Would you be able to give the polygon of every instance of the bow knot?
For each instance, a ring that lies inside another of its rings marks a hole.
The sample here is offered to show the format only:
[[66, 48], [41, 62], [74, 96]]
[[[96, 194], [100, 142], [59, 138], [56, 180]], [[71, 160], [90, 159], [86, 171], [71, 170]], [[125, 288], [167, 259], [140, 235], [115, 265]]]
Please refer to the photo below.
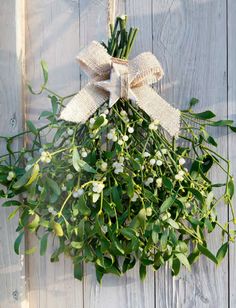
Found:
[[85, 123], [92, 114], [109, 99], [109, 106], [110, 108], [121, 98], [129, 99], [133, 101], [150, 116], [151, 120], [158, 120], [161, 126], [172, 136], [177, 136], [180, 128], [180, 111], [173, 107], [158, 95], [156, 91], [151, 88], [150, 85], [160, 80], [163, 76], [163, 71], [156, 57], [151, 52], [146, 52], [139, 55], [135, 58], [129, 61], [111, 57], [103, 46], [97, 42], [93, 41], [90, 45], [79, 54], [78, 59], [81, 67], [92, 79], [67, 105], [61, 113], [61, 119], [78, 123], [80, 122]]

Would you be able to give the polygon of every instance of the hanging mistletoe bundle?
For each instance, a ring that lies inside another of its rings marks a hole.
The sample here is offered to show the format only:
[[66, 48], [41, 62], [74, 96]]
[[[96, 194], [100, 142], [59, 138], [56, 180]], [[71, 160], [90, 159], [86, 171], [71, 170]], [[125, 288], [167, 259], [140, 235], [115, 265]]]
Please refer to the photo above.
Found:
[[[229, 161], [216, 152], [216, 140], [206, 131], [208, 127], [227, 127], [234, 131], [233, 122], [229, 120], [214, 120], [215, 116], [210, 110], [195, 114], [191, 108], [199, 101], [192, 99], [188, 110], [179, 111], [162, 99], [150, 85], [158, 81], [163, 75], [163, 71], [155, 56], [150, 53], [144, 53], [131, 60], [127, 60], [135, 40], [137, 29], [126, 30], [127, 17], [119, 17], [111, 28], [111, 36], [107, 44], [92, 42], [78, 57], [81, 67], [90, 76], [90, 82], [65, 106], [65, 101], [73, 96], [61, 97], [47, 88], [48, 74], [46, 64], [42, 62], [44, 80], [40, 93], [35, 93], [30, 86], [30, 91], [35, 94], [40, 94], [44, 91], [48, 92], [52, 107], [52, 111], [43, 111], [39, 117], [48, 119], [48, 124], [37, 129], [32, 122], [27, 121], [28, 130], [13, 137], [1, 137], [1, 141], [6, 143], [7, 154], [0, 157], [0, 183], [4, 187], [0, 192], [4, 207], [15, 206], [10, 218], [19, 213], [18, 235], [14, 246], [16, 253], [19, 254], [20, 243], [26, 231], [35, 233], [40, 240], [40, 255], [45, 254], [49, 233], [58, 238], [58, 247], [51, 257], [51, 261], [57, 261], [60, 254], [64, 253], [73, 259], [75, 278], [83, 279], [83, 262], [90, 262], [95, 264], [98, 282], [106, 272], [119, 275], [134, 267], [135, 263], [139, 261], [141, 279], [145, 277], [146, 267], [151, 265], [156, 270], [168, 262], [173, 275], [178, 275], [181, 265], [189, 268], [203, 254], [217, 264], [221, 262], [227, 251], [229, 242], [235, 239], [235, 231], [229, 229], [229, 223], [236, 224], [232, 202], [234, 187], [233, 180], [229, 168]], [[222, 243], [216, 255], [207, 248], [208, 233], [213, 233], [218, 227], [222, 232]], [[218, 219], [217, 209], [221, 200], [230, 206], [232, 219], [222, 224]], [[19, 152], [14, 152], [11, 147], [13, 140], [26, 135], [32, 142]], [[225, 173], [225, 183], [216, 183], [207, 176], [214, 165]], [[50, 133], [50, 140], [46, 142], [44, 137]], [[31, 247], [26, 253], [35, 251]]]

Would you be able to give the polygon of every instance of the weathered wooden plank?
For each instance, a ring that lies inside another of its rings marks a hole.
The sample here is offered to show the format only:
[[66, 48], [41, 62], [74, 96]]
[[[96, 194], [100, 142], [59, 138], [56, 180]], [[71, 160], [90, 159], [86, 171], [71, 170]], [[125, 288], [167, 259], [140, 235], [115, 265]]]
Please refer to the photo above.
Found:
[[[153, 2], [154, 51], [164, 68], [165, 76], [161, 83], [161, 93], [168, 101], [180, 107], [184, 107], [187, 101], [193, 96], [200, 98], [201, 102], [199, 109], [211, 109], [222, 117], [227, 117], [226, 50], [226, 1], [205, 1], [159, 0]], [[175, 307], [228, 307], [228, 270], [227, 258], [218, 269], [202, 256], [198, 265], [194, 266], [192, 273], [181, 272], [180, 278], [172, 279], [168, 269], [162, 269], [156, 276], [156, 307], [166, 308]], [[227, 155], [227, 142], [226, 131], [216, 134], [219, 144], [219, 150], [223, 155]], [[220, 232], [210, 238], [210, 246], [214, 252], [220, 244]], [[223, 221], [227, 218], [227, 207], [221, 205], [220, 216]], [[215, 181], [220, 181], [221, 175], [213, 172], [212, 176]]]
[[[48, 63], [49, 69], [49, 86], [58, 93], [62, 95], [70, 94], [74, 92], [79, 88], [80, 82], [80, 73], [78, 65], [75, 64], [75, 57], [79, 49], [79, 1], [69, 1], [37, 0], [35, 1], [27, 1], [26, 52], [26, 67], [27, 79], [32, 83], [35, 88], [39, 87], [42, 77], [40, 66], [40, 60], [43, 59]], [[62, 256], [59, 263], [54, 264], [50, 263], [50, 256], [53, 249], [52, 241], [48, 246], [48, 251], [45, 257], [40, 257], [38, 251], [35, 255], [28, 257], [28, 273], [29, 295], [30, 307], [65, 307], [78, 308], [83, 307], [83, 299], [82, 284], [73, 278], [73, 267], [70, 259]], [[41, 111], [49, 109], [49, 102], [45, 95], [41, 96], [36, 96], [28, 95], [27, 106], [27, 117], [36, 122]], [[33, 237], [30, 237], [28, 243], [30, 247], [34, 246], [37, 242]], [[39, 121], [36, 125], [40, 125]]]
[[[22, 101], [23, 94], [22, 87], [22, 81], [24, 54], [24, 1], [5, 0], [1, 2], [0, 13], [0, 26], [1, 30], [0, 37], [0, 127], [0, 135], [14, 135], [22, 129], [23, 106]], [[27, 308], [27, 302], [25, 290], [25, 280], [24, 255], [18, 256], [14, 253], [13, 247], [14, 241], [18, 234], [15, 231], [17, 223], [17, 216], [12, 220], [8, 222], [7, 218], [12, 209], [7, 209], [1, 208], [0, 223], [0, 283], [1, 287], [0, 296], [0, 308], [10, 307], [22, 307], [23, 304]], [[2, 139], [0, 139], [0, 153], [5, 155], [5, 145]], [[21, 142], [16, 142], [13, 148], [17, 149], [21, 146]]]
[[[236, 56], [235, 58], [236, 42], [235, 34], [236, 28], [236, 22], [235, 18], [236, 10], [236, 2], [232, 0], [228, 0], [228, 21], [227, 25], [228, 31], [228, 115], [229, 119], [236, 121], [236, 86], [235, 82], [236, 74]], [[235, 266], [236, 260], [236, 248], [235, 244], [230, 246], [229, 273], [229, 307], [236, 307], [236, 270]], [[231, 169], [235, 178], [236, 172], [236, 155], [235, 150], [236, 135], [229, 131], [229, 138], [228, 142], [229, 150], [229, 158], [231, 162]], [[235, 209], [235, 197], [234, 199], [233, 205]]]
[[[138, 271], [138, 267], [136, 268], [126, 275], [120, 278], [109, 275], [104, 276], [101, 287], [96, 281], [94, 267], [86, 265], [86, 274], [84, 284], [84, 302], [85, 308], [93, 308], [124, 307], [131, 308], [133, 307], [142, 308], [146, 307], [150, 308], [154, 307], [154, 279], [153, 272], [148, 273], [148, 278], [144, 283], [140, 282]], [[80, 1], [85, 4], [81, 6], [81, 23], [84, 29], [80, 29], [84, 34], [84, 39], [81, 43], [81, 47], [85, 46], [93, 39], [100, 39], [106, 37], [105, 29], [106, 29], [107, 0], [101, 1], [98, 6], [94, 5], [93, 1]], [[140, 27], [146, 28], [146, 17], [144, 20], [134, 18], [139, 11], [139, 9], [148, 4], [142, 5], [142, 1], [128, 1], [126, 4], [127, 14], [130, 15], [130, 25], [135, 25], [139, 24]], [[135, 49], [133, 55], [140, 51], [141, 51], [141, 44], [143, 48], [151, 49], [151, 28], [148, 37], [147, 35], [148, 29], [140, 36], [137, 49]], [[117, 16], [125, 12], [124, 0], [117, 3]], [[151, 6], [149, 5], [145, 10], [150, 10]], [[97, 15], [97, 20], [93, 17]], [[97, 23], [99, 19], [100, 23], [98, 25]], [[93, 6], [89, 4], [93, 2]]]

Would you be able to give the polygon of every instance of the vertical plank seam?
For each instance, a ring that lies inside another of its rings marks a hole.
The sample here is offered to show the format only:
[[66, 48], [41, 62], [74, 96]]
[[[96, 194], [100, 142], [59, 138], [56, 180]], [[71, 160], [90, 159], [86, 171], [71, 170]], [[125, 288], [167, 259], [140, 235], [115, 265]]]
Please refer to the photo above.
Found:
[[[228, 13], [228, 0], [226, 0], [226, 45], [226, 90], [227, 88], [226, 94], [227, 108], [226, 106], [227, 115], [227, 119], [229, 119], [229, 45], [228, 32], [229, 28]], [[229, 247], [227, 259], [228, 263], [227, 262], [228, 278], [228, 308], [230, 308], [231, 304], [230, 303], [230, 247]], [[229, 159], [229, 131], [228, 127], [226, 128], [227, 132], [227, 141], [226, 139], [227, 147], [227, 159]], [[229, 205], [228, 203], [227, 210], [227, 217], [229, 222], [230, 216], [229, 218], [230, 213], [229, 209]], [[228, 231], [230, 229], [228, 224]], [[228, 241], [229, 239], [229, 233], [228, 235]]]
[[[152, 31], [151, 35], [151, 39], [152, 47], [151, 45], [152, 50], [152, 54], [154, 50], [154, 41], [153, 43], [154, 39], [154, 15], [153, 0], [151, 0], [151, 31]], [[156, 308], [157, 303], [156, 302], [156, 273], [157, 272], [153, 271], [153, 286], [154, 290], [153, 295], [154, 304], [153, 307]]]
[[[19, 67], [20, 89], [19, 88], [20, 94], [20, 99], [21, 107], [20, 105], [21, 113], [20, 125], [19, 129], [23, 130], [25, 125], [26, 112], [25, 99], [25, 85], [26, 75], [25, 54], [26, 56], [25, 35], [26, 31], [25, 30], [26, 22], [25, 17], [26, 19], [26, 0], [20, 0], [15, 4], [16, 14], [16, 20], [18, 20], [18, 24], [16, 24], [16, 45], [16, 49], [19, 48], [18, 44], [20, 44], [20, 50], [15, 51], [20, 52], [19, 57], [18, 63]], [[24, 308], [29, 307], [28, 276], [28, 264], [25, 252], [24, 254], [20, 255], [22, 259], [20, 260], [21, 266], [21, 276], [22, 274], [24, 279], [23, 294], [24, 298], [22, 298], [24, 307], [22, 305], [22, 301], [20, 304], [21, 307]], [[24, 239], [24, 248], [28, 247], [27, 246], [27, 235]], [[25, 140], [23, 139], [22, 145], [25, 146]]]
[[[79, 18], [79, 32], [78, 30], [79, 36], [79, 48], [81, 48], [81, 17], [81, 5], [80, 0], [78, 0], [78, 4]], [[83, 276], [82, 283], [82, 308], [85, 308], [85, 280]], [[81, 71], [80, 69], [79, 80], [79, 88], [81, 91], [82, 76]], [[85, 266], [84, 261], [82, 265], [83, 271], [84, 275], [85, 273]]]

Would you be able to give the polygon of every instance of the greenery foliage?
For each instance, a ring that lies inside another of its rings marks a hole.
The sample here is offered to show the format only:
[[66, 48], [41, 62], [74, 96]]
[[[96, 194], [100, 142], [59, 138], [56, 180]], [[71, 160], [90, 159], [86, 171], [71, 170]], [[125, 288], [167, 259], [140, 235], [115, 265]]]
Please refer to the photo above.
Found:
[[[156, 270], [168, 262], [173, 275], [177, 275], [182, 265], [190, 270], [192, 264], [203, 254], [218, 265], [227, 253], [229, 241], [234, 241], [235, 231], [228, 228], [231, 223], [236, 224], [232, 202], [234, 191], [233, 179], [229, 167], [229, 161], [217, 152], [217, 142], [208, 132], [208, 127], [227, 127], [232, 130], [236, 130], [231, 120], [215, 120], [215, 114], [209, 110], [197, 114], [191, 109], [198, 103], [197, 99], [191, 99], [189, 109], [181, 111], [182, 128], [179, 138], [170, 140], [157, 122], [151, 122], [150, 118], [132, 102], [122, 99], [109, 110], [107, 104], [101, 108], [84, 124], [73, 124], [57, 119], [66, 100], [72, 96], [62, 97], [47, 88], [48, 72], [46, 62], [41, 62], [44, 80], [41, 90], [37, 93], [29, 86], [30, 91], [36, 95], [46, 91], [51, 102], [51, 110], [42, 112], [39, 118], [48, 121], [43, 127], [37, 128], [31, 121], [27, 121], [27, 130], [15, 136], [8, 137], [0, 136], [1, 143], [5, 143], [7, 153], [0, 157], [0, 183], [3, 187], [0, 191], [3, 207], [15, 207], [9, 218], [19, 214], [17, 230], [19, 234], [14, 245], [15, 253], [20, 254], [20, 244], [26, 231], [35, 233], [40, 242], [40, 254], [45, 255], [48, 237], [51, 233], [58, 238], [58, 247], [50, 258], [52, 262], [58, 261], [59, 255], [64, 253], [73, 259], [75, 278], [83, 279], [83, 262], [95, 263], [97, 279], [100, 282], [104, 274], [109, 273], [120, 275], [131, 269], [139, 261], [141, 279], [145, 278], [147, 266], [152, 266]], [[117, 19], [115, 26], [111, 26], [111, 37], [106, 47], [109, 53], [115, 57], [128, 58], [138, 29], [126, 30], [127, 17]], [[208, 233], [213, 233], [220, 228], [222, 236], [222, 244], [216, 255], [207, 248]], [[231, 210], [231, 220], [222, 223], [218, 219], [218, 209], [222, 200]], [[11, 150], [14, 140], [25, 136], [31, 142], [19, 151]], [[225, 175], [225, 182], [216, 184], [208, 175], [212, 168]], [[25, 253], [32, 253], [37, 248], [31, 248]]]

